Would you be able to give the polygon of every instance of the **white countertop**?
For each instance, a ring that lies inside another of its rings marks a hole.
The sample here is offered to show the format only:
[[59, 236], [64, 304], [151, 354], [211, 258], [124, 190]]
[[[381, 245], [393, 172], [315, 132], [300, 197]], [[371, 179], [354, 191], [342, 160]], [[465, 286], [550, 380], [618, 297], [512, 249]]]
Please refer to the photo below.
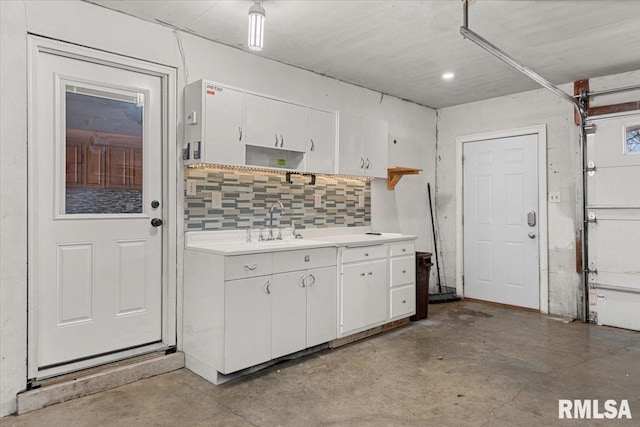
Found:
[[[349, 247], [375, 245], [400, 241], [415, 240], [418, 236], [395, 233], [365, 234], [371, 230], [367, 227], [358, 227], [359, 230], [350, 229], [344, 234], [330, 234], [340, 231], [335, 229], [324, 229], [320, 232], [309, 233], [313, 238], [295, 239], [290, 233], [283, 232], [283, 240], [258, 241], [256, 234], [252, 234], [252, 242], [246, 242], [246, 230], [216, 231], [205, 231], [187, 232], [185, 236], [185, 249], [203, 251], [226, 256], [259, 253], [330, 247]], [[304, 235], [305, 230], [301, 230]]]

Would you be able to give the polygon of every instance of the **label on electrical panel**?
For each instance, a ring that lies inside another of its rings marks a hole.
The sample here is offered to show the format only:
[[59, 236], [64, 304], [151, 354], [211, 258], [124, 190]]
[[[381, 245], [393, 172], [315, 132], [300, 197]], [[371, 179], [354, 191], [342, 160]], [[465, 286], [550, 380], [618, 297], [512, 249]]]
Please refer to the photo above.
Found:
[[223, 90], [223, 88], [210, 84], [206, 84], [206, 94], [209, 95], [215, 95], [217, 91], [218, 92], [222, 92]]

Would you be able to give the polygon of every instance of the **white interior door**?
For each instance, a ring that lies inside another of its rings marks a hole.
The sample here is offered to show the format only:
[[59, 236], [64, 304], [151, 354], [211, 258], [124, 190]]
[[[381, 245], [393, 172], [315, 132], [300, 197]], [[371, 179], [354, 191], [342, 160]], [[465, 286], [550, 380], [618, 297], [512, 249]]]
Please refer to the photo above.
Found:
[[40, 51], [33, 58], [32, 78], [33, 122], [30, 193], [32, 216], [30, 232], [31, 258], [36, 300], [29, 303], [36, 309], [37, 365], [40, 369], [160, 341], [162, 337], [162, 229], [160, 221], [162, 209], [162, 82], [160, 77]]
[[539, 309], [539, 293], [538, 188], [538, 166], [537, 135], [533, 134], [465, 143], [463, 148], [464, 160], [463, 168], [464, 214], [463, 219], [464, 241], [464, 296], [477, 299], [530, 308]]
[[588, 231], [588, 267], [593, 273], [589, 274], [590, 294], [590, 311], [594, 313], [599, 324], [640, 330], [640, 258], [637, 247], [640, 240], [640, 191], [638, 187], [640, 180], [640, 112], [632, 114], [591, 120], [596, 126], [595, 133], [587, 136], [587, 155], [589, 164], [596, 169], [588, 173], [586, 202], [590, 221]]

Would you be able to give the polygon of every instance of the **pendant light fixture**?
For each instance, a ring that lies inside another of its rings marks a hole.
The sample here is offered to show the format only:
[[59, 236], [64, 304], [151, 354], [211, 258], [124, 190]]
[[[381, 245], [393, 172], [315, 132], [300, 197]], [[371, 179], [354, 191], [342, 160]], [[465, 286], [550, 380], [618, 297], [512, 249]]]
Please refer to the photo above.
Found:
[[264, 33], [264, 22], [266, 14], [265, 11], [260, 2], [255, 2], [249, 9], [249, 18], [248, 41], [248, 49], [256, 51], [261, 51], [263, 47]]

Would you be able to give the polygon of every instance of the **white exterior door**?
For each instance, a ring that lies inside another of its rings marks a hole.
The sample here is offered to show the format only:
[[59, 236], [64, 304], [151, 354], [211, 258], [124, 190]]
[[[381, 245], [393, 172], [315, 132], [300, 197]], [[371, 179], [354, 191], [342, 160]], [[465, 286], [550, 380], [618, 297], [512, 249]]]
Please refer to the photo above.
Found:
[[464, 214], [463, 218], [464, 240], [464, 297], [536, 309], [540, 308], [538, 217], [538, 166], [537, 135], [533, 134], [465, 143], [463, 148], [464, 160], [463, 168]]
[[640, 112], [632, 114], [590, 120], [596, 125], [595, 133], [587, 136], [587, 156], [589, 165], [595, 169], [588, 173], [586, 198], [589, 222], [588, 235], [588, 266], [593, 273], [589, 274], [589, 296], [591, 316], [596, 318], [599, 324], [640, 330], [640, 256], [637, 249], [640, 239], [640, 191], [638, 186], [640, 182]]
[[36, 355], [38, 369], [50, 367], [158, 342], [162, 340], [162, 254], [163, 236], [161, 220], [163, 210], [162, 181], [162, 81], [161, 77], [45, 52], [34, 53], [32, 68], [33, 134], [30, 141], [32, 177], [30, 184], [31, 215], [30, 236], [32, 270], [31, 285], [36, 299], [29, 306], [35, 311]]

